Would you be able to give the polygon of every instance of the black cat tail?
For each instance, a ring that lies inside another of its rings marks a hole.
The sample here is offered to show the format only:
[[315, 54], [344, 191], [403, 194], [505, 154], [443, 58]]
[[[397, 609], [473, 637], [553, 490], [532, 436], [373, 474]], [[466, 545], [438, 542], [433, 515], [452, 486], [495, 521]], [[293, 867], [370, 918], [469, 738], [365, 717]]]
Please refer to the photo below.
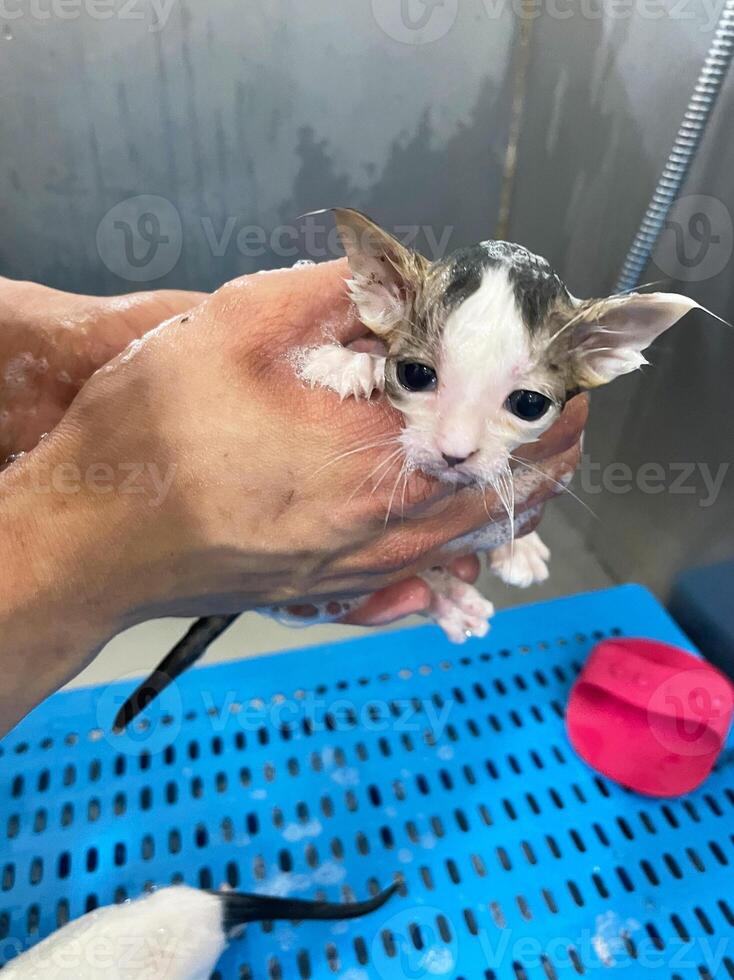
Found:
[[335, 903], [276, 897], [255, 894], [232, 892], [214, 892], [223, 903], [223, 927], [226, 935], [249, 922], [262, 921], [287, 920], [291, 921], [352, 919], [378, 910], [400, 889], [400, 882], [396, 881], [386, 889], [366, 901], [350, 903]]
[[173, 681], [204, 654], [210, 644], [229, 627], [238, 614], [205, 617], [198, 619], [147, 679], [140, 684], [119, 710], [114, 720], [113, 729], [116, 733], [121, 732]]

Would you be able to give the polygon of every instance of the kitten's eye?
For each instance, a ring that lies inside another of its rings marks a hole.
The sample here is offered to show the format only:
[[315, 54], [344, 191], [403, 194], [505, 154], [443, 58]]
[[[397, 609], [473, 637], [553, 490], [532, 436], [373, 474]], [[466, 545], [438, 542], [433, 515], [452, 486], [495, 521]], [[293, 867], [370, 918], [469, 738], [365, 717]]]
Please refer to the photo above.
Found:
[[516, 416], [527, 421], [534, 421], [542, 417], [551, 405], [551, 400], [544, 395], [534, 391], [522, 389], [511, 393], [507, 400], [507, 407]]
[[413, 392], [421, 392], [435, 389], [437, 382], [437, 375], [433, 368], [420, 362], [404, 361], [399, 361], [396, 368], [398, 380], [402, 387]]

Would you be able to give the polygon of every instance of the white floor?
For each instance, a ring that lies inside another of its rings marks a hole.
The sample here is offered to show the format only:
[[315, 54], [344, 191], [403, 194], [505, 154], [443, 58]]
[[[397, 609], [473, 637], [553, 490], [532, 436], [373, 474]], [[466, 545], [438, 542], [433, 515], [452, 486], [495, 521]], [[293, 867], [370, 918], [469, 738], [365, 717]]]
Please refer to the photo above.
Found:
[[[577, 592], [597, 590], [615, 584], [596, 557], [587, 550], [579, 533], [573, 526], [573, 509], [567, 500], [552, 502], [539, 531], [551, 550], [551, 576], [545, 584], [525, 590], [509, 588], [484, 571], [478, 586], [500, 609]], [[186, 630], [189, 620], [165, 619], [149, 622], [126, 631], [110, 642], [97, 659], [70, 686], [106, 683], [150, 672]], [[213, 663], [298, 647], [306, 647], [366, 633], [361, 628], [330, 625], [291, 630], [255, 613], [246, 613], [223, 634], [208, 651], [205, 662]], [[425, 621], [414, 616], [384, 629], [394, 629]]]

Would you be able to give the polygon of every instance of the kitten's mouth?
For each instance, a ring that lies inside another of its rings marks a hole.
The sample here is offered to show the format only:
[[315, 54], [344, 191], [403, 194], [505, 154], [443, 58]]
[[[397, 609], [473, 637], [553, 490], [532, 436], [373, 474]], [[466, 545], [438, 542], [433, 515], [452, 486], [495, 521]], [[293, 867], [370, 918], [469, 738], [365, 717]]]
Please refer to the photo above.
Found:
[[470, 485], [478, 482], [476, 475], [459, 467], [451, 467], [444, 463], [432, 460], [424, 461], [416, 464], [425, 474], [442, 482], [460, 486]]
[[493, 485], [495, 479], [505, 472], [505, 465], [498, 463], [489, 470], [484, 465], [479, 470], [471, 465], [463, 466], [450, 466], [441, 459], [437, 459], [431, 456], [423, 459], [414, 459], [411, 464], [428, 476], [444, 483], [458, 487], [471, 486], [487, 487]]

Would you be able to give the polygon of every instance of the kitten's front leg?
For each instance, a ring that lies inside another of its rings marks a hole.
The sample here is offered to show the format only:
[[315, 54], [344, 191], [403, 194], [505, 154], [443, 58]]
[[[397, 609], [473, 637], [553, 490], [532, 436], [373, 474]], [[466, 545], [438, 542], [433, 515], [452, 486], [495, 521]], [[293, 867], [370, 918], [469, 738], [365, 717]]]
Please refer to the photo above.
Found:
[[312, 386], [319, 385], [336, 391], [342, 399], [346, 397], [369, 398], [375, 390], [381, 392], [384, 387], [384, 379], [385, 357], [367, 353], [354, 351], [337, 344], [329, 344], [305, 350], [299, 356], [298, 372], [301, 378]]
[[550, 551], [535, 531], [514, 541], [500, 546], [489, 553], [490, 569], [507, 584], [523, 588], [546, 580], [549, 574], [547, 563], [550, 557]]
[[451, 642], [462, 643], [471, 637], [484, 637], [489, 630], [488, 619], [494, 614], [494, 606], [472, 585], [465, 582], [444, 568], [437, 568], [424, 572], [420, 576], [429, 586], [432, 592], [431, 603], [425, 614], [438, 624]]

